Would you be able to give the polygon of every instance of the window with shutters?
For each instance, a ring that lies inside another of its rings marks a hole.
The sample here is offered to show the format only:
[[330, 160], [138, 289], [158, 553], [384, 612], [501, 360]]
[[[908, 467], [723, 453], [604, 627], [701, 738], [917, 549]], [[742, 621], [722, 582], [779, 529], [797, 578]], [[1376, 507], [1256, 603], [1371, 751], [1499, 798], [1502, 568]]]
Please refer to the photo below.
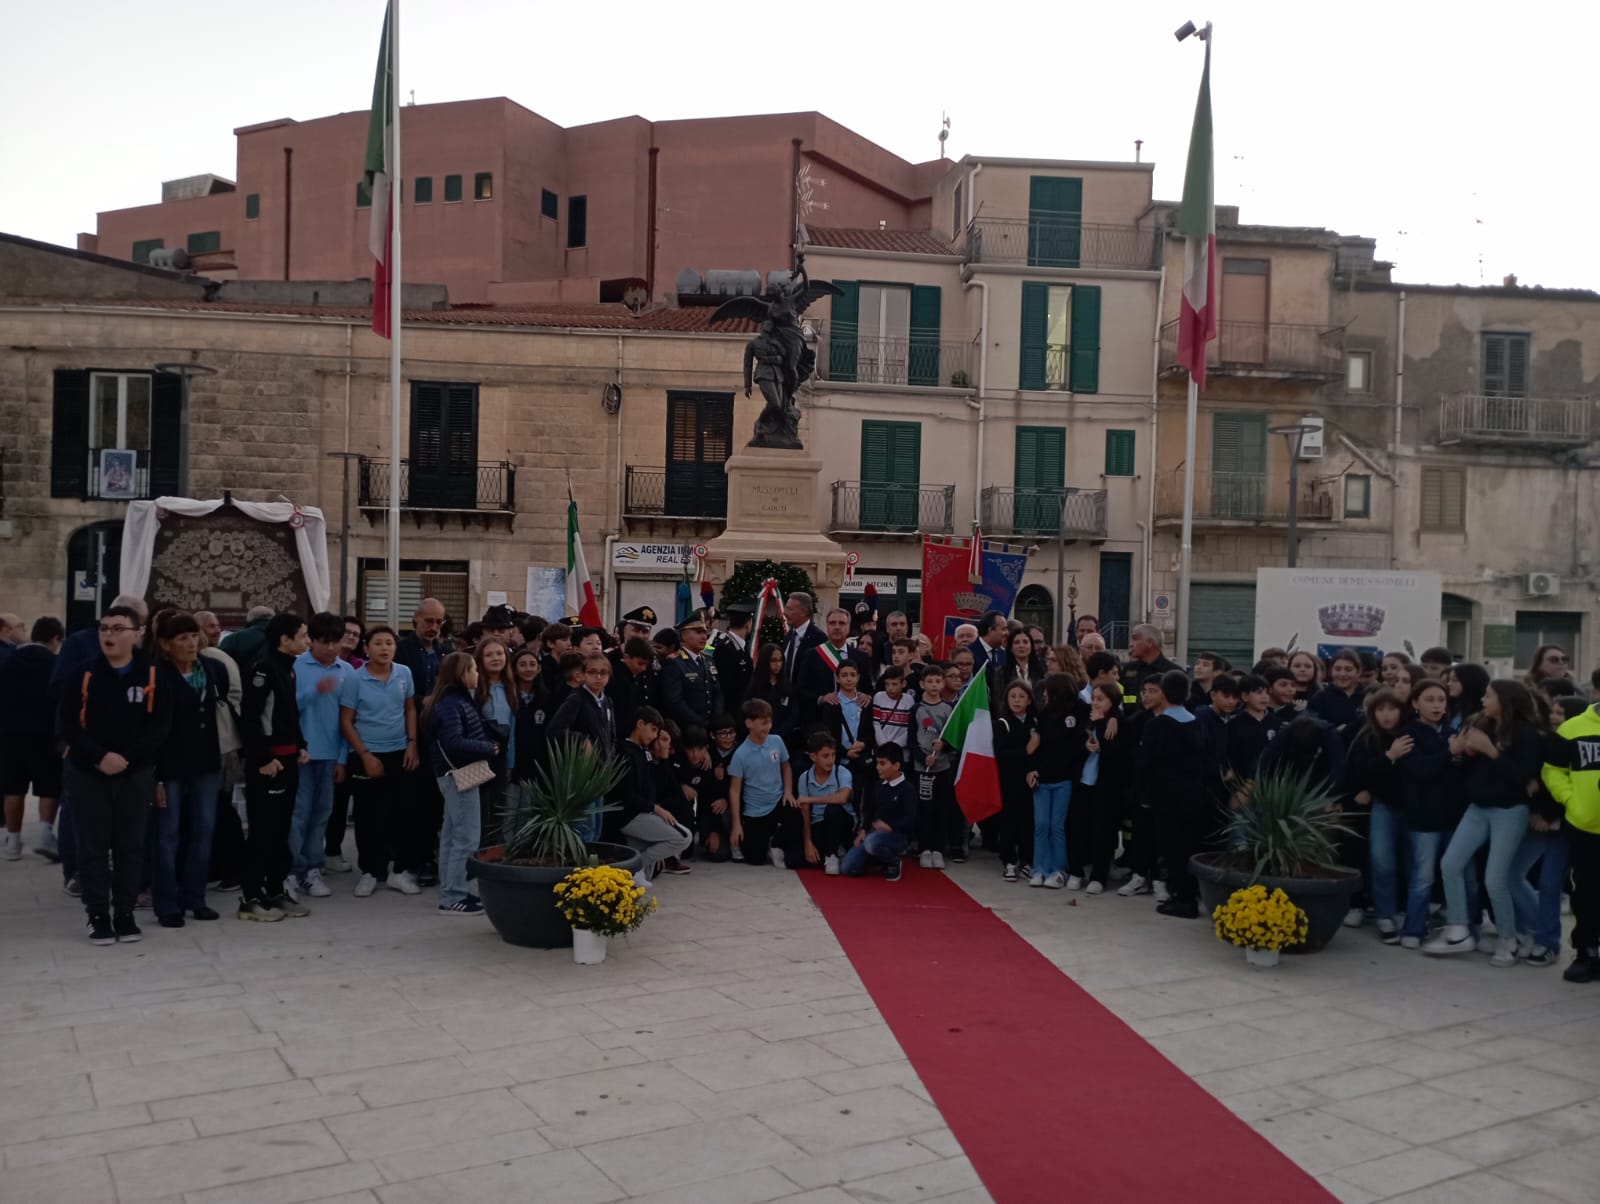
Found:
[[1048, 177], [1030, 177], [1028, 262], [1030, 266], [1078, 268], [1081, 258], [1082, 178]]
[[462, 176], [458, 174], [447, 174], [444, 178], [444, 201], [448, 203], [462, 201]]
[[1210, 517], [1223, 518], [1257, 518], [1265, 513], [1267, 497], [1266, 465], [1267, 447], [1266, 417], [1262, 415], [1227, 413], [1214, 414], [1210, 483], [1211, 497]]
[[1019, 355], [1020, 389], [1097, 393], [1100, 346], [1101, 291], [1099, 286], [1046, 284], [1041, 282], [1022, 283], [1022, 313]]
[[1482, 337], [1483, 355], [1482, 390], [1486, 396], [1522, 397], [1527, 395], [1530, 336], [1524, 333], [1484, 333]]
[[164, 240], [160, 238], [138, 240], [133, 243], [132, 250], [132, 260], [137, 263], [148, 263], [150, 255], [153, 251], [164, 249]]
[[586, 195], [568, 197], [567, 240], [566, 244], [569, 249], [587, 247], [587, 199]]
[[1059, 529], [1065, 477], [1064, 473], [1066, 430], [1060, 427], [1018, 426], [1016, 433], [1013, 509], [1014, 530], [1019, 534], [1051, 534]]
[[1456, 468], [1423, 467], [1421, 474], [1421, 493], [1419, 527], [1424, 532], [1462, 532], [1465, 528], [1465, 469]]
[[358, 611], [367, 625], [386, 624], [402, 631], [410, 629], [413, 616], [424, 598], [438, 598], [459, 630], [474, 611], [469, 604], [469, 562], [453, 560], [424, 561], [402, 559], [400, 563], [400, 614], [398, 623], [388, 615], [388, 579], [387, 566], [382, 558], [363, 558], [358, 563]]
[[433, 181], [431, 176], [418, 176], [414, 182], [414, 204], [418, 205], [429, 204], [433, 202]]
[[843, 295], [833, 298], [826, 353], [827, 380], [903, 386], [936, 386], [941, 383], [940, 344], [942, 295], [940, 287], [881, 282], [833, 281]]
[[245, 199], [245, 220], [257, 220], [260, 215], [260, 196], [257, 192], [247, 195]]
[[171, 373], [131, 372], [62, 369], [55, 371], [51, 441], [51, 497], [126, 500], [179, 494], [182, 490], [183, 391], [181, 378]]
[[475, 174], [474, 183], [474, 196], [476, 200], [486, 200], [493, 199], [493, 175], [489, 172], [480, 172]]
[[727, 510], [727, 478], [725, 466], [732, 450], [734, 396], [730, 393], [669, 391], [667, 397], [666, 455], [664, 513], [673, 517], [725, 518]]
[[915, 532], [920, 526], [920, 423], [867, 420], [862, 422], [859, 527], [863, 530]]
[[187, 236], [187, 251], [191, 254], [199, 254], [215, 252], [221, 250], [221, 238], [219, 230], [191, 233]]
[[554, 191], [547, 189], [541, 189], [541, 217], [553, 220], [559, 220], [559, 197]]
[[421, 509], [473, 510], [477, 508], [478, 478], [477, 450], [478, 438], [478, 384], [415, 381], [411, 383], [410, 456], [403, 505]]
[[1109, 476], [1135, 476], [1136, 444], [1136, 432], [1132, 430], [1112, 429], [1106, 431], [1105, 446], [1105, 462], [1104, 475]]

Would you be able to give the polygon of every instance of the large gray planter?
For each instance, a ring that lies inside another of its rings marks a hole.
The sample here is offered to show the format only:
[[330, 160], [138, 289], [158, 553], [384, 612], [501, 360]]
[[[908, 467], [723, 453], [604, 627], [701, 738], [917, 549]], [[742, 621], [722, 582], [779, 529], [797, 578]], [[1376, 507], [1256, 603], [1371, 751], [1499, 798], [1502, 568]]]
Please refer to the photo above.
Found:
[[1190, 870], [1197, 878], [1204, 914], [1207, 918], [1239, 888], [1260, 884], [1270, 891], [1281, 888], [1307, 915], [1308, 933], [1306, 942], [1284, 952], [1314, 952], [1323, 948], [1339, 930], [1355, 893], [1360, 889], [1364, 876], [1358, 871], [1341, 866], [1324, 877], [1284, 878], [1265, 876], [1254, 878], [1247, 872], [1223, 864], [1226, 854], [1204, 853], [1190, 858]]
[[[479, 883], [479, 895], [491, 924], [506, 942], [524, 947], [557, 948], [572, 946], [572, 928], [557, 907], [553, 887], [573, 871], [571, 867], [543, 867], [509, 864], [482, 855], [499, 850], [486, 850], [469, 858], [467, 875]], [[595, 842], [586, 847], [603, 862], [634, 873], [643, 866], [641, 855], [629, 846]]]

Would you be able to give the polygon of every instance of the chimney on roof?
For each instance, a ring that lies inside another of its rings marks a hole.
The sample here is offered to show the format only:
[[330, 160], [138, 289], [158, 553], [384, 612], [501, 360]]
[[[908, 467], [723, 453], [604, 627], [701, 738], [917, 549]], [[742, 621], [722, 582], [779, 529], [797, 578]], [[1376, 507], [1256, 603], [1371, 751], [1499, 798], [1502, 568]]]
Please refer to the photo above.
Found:
[[1515, 288], [1518, 284], [1517, 276], [1514, 274], [1508, 274], [1503, 279], [1503, 285], [1508, 288]]

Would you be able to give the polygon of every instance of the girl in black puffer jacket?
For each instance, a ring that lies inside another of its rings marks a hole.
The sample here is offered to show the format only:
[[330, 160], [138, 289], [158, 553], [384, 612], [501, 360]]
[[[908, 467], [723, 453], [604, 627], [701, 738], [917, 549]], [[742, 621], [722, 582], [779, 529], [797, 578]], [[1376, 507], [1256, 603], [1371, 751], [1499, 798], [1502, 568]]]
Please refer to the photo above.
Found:
[[481, 827], [479, 788], [458, 789], [451, 772], [498, 756], [501, 748], [489, 737], [472, 692], [477, 688], [478, 669], [470, 653], [451, 653], [441, 662], [435, 687], [424, 712], [422, 724], [427, 743], [430, 766], [445, 802], [439, 849], [440, 914], [473, 915], [482, 913], [482, 904], [466, 890], [466, 861], [479, 847]]

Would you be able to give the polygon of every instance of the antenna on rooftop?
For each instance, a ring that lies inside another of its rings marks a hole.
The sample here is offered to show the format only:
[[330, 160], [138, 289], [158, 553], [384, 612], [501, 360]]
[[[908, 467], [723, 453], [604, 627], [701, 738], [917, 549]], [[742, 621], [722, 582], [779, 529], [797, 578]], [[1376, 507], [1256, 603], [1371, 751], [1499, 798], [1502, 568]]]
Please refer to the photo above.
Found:
[[1136, 155], [1135, 159], [1136, 163], [1142, 162], [1142, 151], [1143, 139], [1135, 139], [1135, 149]]
[[940, 160], [946, 159], [946, 143], [949, 136], [951, 121], [948, 113], [942, 113], [942, 126], [938, 137], [940, 148]]

